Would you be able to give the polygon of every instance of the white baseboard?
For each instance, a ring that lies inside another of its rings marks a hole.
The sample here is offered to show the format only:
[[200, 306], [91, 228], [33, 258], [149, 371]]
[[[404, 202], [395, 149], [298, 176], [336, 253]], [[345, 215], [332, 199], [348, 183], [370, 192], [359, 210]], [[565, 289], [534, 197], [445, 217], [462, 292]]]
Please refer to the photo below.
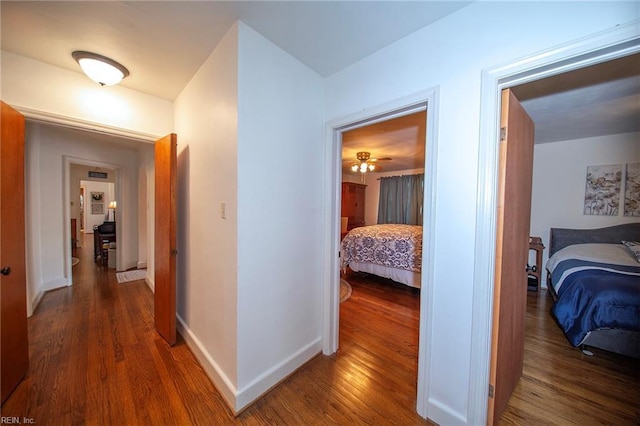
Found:
[[219, 366], [211, 357], [199, 340], [192, 332], [179, 315], [176, 315], [177, 319], [177, 325], [178, 331], [184, 339], [187, 345], [191, 350], [216, 388], [220, 393], [227, 404], [232, 411], [236, 412], [235, 408], [236, 404], [236, 390], [234, 386]]
[[153, 279], [149, 277], [148, 273], [146, 277], [145, 276], [145, 281], [148, 286], [151, 290], [151, 291], [155, 293], [155, 283]]
[[298, 370], [302, 366], [322, 352], [322, 341], [320, 337], [318, 338], [292, 355], [258, 377], [238, 392], [236, 398], [236, 407], [235, 412], [238, 413]]
[[239, 392], [219, 366], [211, 357], [199, 340], [186, 325], [180, 316], [176, 314], [178, 330], [193, 353], [231, 410], [237, 414], [296, 371], [310, 360], [322, 352], [322, 343], [320, 337], [301, 349], [291, 356], [258, 377]]
[[32, 299], [30, 303], [30, 310], [28, 305], [27, 308], [27, 316], [29, 317], [33, 315], [42, 299], [45, 293], [59, 288], [66, 287], [71, 285], [66, 278], [59, 278], [41, 284], [36, 291], [35, 295]]
[[428, 403], [428, 419], [440, 425], [464, 425], [468, 424], [468, 418], [452, 410], [438, 401], [430, 399]]
[[52, 280], [51, 280], [42, 284], [41, 288], [43, 288], [45, 292], [64, 287], [71, 285], [71, 284], [67, 278], [60, 278]]
[[40, 290], [35, 296], [32, 300], [31, 304], [31, 308], [28, 312], [28, 317], [32, 316], [33, 314], [36, 310], [44, 295], [44, 291]]
[[145, 261], [138, 261], [137, 265], [137, 269], [146, 269], [147, 267], [147, 262]]

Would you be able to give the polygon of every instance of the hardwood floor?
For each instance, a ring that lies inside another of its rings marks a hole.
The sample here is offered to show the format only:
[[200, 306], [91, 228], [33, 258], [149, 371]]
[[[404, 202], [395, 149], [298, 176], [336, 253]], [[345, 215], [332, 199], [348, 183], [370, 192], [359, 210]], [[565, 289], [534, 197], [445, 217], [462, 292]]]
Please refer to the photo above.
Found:
[[[153, 325], [153, 295], [143, 280], [118, 284], [113, 270], [94, 263], [90, 240], [74, 255], [81, 260], [73, 269], [74, 285], [46, 293], [29, 323], [30, 351], [30, 369], [27, 376], [2, 407], [2, 416], [31, 420], [39, 425], [84, 424], [99, 425], [150, 424], [207, 425], [238, 424], [254, 425], [347, 424], [429, 424], [415, 413], [416, 392], [418, 296], [415, 292], [399, 292], [396, 296], [379, 284], [359, 287], [355, 279], [351, 298], [341, 305], [342, 326], [339, 353], [329, 357], [320, 355], [234, 418], [231, 412], [183, 341], [171, 348], [155, 333]], [[389, 304], [380, 299], [395, 301]]]
[[523, 376], [517, 386], [501, 419], [501, 424], [579, 424], [640, 425], [640, 360], [592, 348], [595, 356], [588, 356], [570, 345], [564, 335], [551, 316], [552, 300], [547, 290], [528, 293], [524, 364]]
[[[340, 350], [333, 356], [318, 356], [235, 418], [182, 340], [171, 349], [156, 333], [153, 326], [153, 296], [144, 281], [117, 284], [114, 271], [93, 263], [90, 243], [77, 253], [81, 263], [74, 267], [74, 286], [46, 293], [29, 323], [31, 368], [28, 375], [2, 407], [2, 416], [28, 418], [40, 425], [80, 424], [103, 425], [119, 424], [242, 425], [361, 424], [431, 424], [416, 414], [417, 349], [418, 344], [419, 291], [360, 273], [351, 273], [346, 277], [353, 289], [351, 297], [340, 306]], [[502, 419], [502, 424], [640, 424], [639, 366], [635, 360], [598, 352], [595, 357], [586, 357], [569, 345], [549, 316], [550, 300], [535, 294], [529, 297], [525, 354], [525, 373]]]

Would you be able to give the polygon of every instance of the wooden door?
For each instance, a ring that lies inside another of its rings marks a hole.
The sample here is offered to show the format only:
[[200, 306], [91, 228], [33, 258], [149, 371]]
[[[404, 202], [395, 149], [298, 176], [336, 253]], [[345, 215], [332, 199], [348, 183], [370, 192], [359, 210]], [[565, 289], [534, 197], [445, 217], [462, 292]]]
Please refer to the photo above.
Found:
[[497, 424], [522, 373], [523, 363], [527, 284], [526, 266], [528, 258], [528, 247], [530, 220], [534, 133], [534, 124], [511, 91], [506, 89], [502, 93], [501, 128], [498, 189], [496, 253], [490, 381], [488, 412], [488, 424]]
[[155, 327], [159, 334], [171, 345], [176, 344], [176, 191], [177, 155], [177, 138], [176, 134], [170, 134], [155, 142], [155, 268], [154, 272], [155, 290], [154, 302], [155, 308]]
[[1, 125], [0, 188], [0, 294], [1, 324], [0, 350], [1, 398], [3, 403], [25, 375], [29, 367], [26, 295], [25, 236], [24, 155], [24, 116], [1, 101]]

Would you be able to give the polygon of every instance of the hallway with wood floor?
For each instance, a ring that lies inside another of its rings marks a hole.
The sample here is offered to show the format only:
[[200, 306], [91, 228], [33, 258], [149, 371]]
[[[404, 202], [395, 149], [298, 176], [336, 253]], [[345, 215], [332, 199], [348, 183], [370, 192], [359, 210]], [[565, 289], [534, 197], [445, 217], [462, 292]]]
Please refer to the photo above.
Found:
[[[38, 425], [68, 425], [77, 424], [100, 425], [213, 425], [236, 424], [264, 425], [357, 424], [430, 424], [416, 414], [417, 336], [417, 293], [410, 291], [394, 296], [398, 303], [386, 306], [368, 301], [368, 296], [355, 289], [350, 299], [343, 303], [341, 345], [339, 353], [329, 357], [320, 355], [246, 409], [235, 418], [182, 339], [173, 347], [169, 347], [155, 332], [153, 322], [153, 294], [143, 280], [118, 284], [114, 270], [93, 261], [92, 234], [84, 236], [83, 248], [73, 251], [80, 261], [73, 269], [73, 285], [46, 293], [29, 322], [30, 368], [27, 376], [2, 407], [2, 416], [31, 419]], [[370, 307], [359, 313], [353, 310], [364, 304]], [[401, 327], [393, 326], [399, 321], [405, 323]], [[373, 334], [371, 327], [380, 327]]]
[[[175, 347], [168, 347], [153, 328], [153, 294], [144, 280], [117, 284], [115, 271], [93, 261], [92, 235], [87, 235], [82, 249], [73, 250], [80, 261], [73, 269], [73, 285], [46, 293], [29, 322], [30, 368], [27, 376], [2, 407], [2, 416], [31, 420], [38, 425], [226, 425], [324, 425], [335, 424], [418, 425], [431, 424], [416, 414], [418, 331], [420, 290], [360, 273], [349, 273], [346, 277], [353, 289], [351, 297], [340, 305], [340, 350], [332, 356], [319, 355], [235, 417], [181, 338]], [[640, 366], [637, 360], [596, 351], [596, 356], [588, 357], [570, 346], [549, 314], [551, 299], [544, 292], [529, 294], [528, 303], [524, 374], [500, 423], [520, 425], [545, 424], [601, 424], [640, 425]]]

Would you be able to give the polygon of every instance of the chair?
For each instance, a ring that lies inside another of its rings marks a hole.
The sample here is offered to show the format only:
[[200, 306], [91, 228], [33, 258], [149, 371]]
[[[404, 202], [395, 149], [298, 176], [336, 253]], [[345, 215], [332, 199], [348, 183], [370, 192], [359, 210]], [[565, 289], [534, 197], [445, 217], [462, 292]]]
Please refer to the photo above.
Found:
[[[105, 222], [101, 225], [94, 226], [94, 262], [99, 256], [104, 265], [107, 265], [108, 244], [116, 241], [116, 227], [115, 222]], [[107, 246], [105, 250], [105, 243], [107, 243]]]

